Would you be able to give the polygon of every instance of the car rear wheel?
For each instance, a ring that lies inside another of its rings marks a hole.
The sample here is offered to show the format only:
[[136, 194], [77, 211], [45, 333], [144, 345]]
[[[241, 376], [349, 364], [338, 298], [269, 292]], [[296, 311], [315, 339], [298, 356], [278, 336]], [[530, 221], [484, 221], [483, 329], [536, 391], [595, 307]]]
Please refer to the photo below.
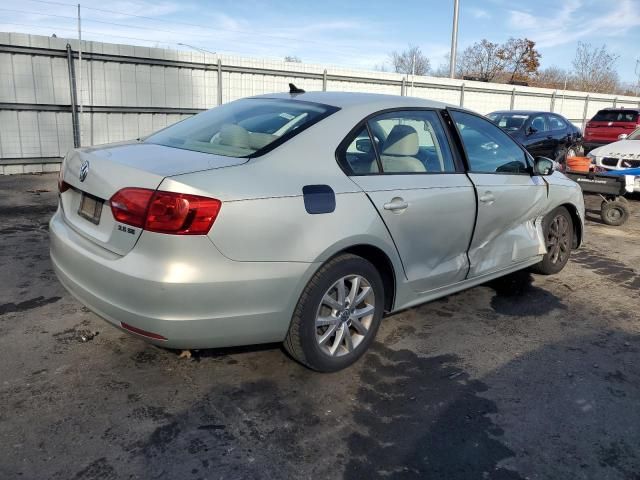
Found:
[[533, 267], [534, 271], [541, 274], [548, 275], [554, 274], [560, 272], [568, 262], [573, 244], [573, 237], [574, 233], [572, 217], [565, 207], [559, 207], [544, 219], [543, 225], [544, 235], [547, 251], [542, 261]]
[[294, 358], [312, 369], [323, 372], [330, 372], [342, 369], [352, 364], [360, 358], [375, 338], [383, 314], [384, 304], [384, 295], [383, 284], [380, 274], [370, 262], [361, 257], [345, 253], [329, 261], [317, 272], [307, 285], [298, 302], [284, 345], [286, 349]]

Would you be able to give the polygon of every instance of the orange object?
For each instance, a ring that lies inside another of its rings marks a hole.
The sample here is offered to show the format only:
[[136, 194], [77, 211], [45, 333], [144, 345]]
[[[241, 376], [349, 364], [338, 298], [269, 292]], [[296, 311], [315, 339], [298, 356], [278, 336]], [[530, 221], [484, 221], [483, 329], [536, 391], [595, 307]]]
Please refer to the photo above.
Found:
[[567, 166], [570, 171], [581, 172], [589, 172], [592, 166], [592, 162], [590, 158], [586, 157], [568, 157], [566, 161]]

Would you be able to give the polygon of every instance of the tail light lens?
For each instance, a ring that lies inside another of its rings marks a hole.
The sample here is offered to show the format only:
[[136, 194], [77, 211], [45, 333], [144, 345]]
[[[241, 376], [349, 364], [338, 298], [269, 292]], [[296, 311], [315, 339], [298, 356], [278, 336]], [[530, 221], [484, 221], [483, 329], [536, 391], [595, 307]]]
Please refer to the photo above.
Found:
[[172, 234], [189, 235], [203, 235], [208, 233], [218, 214], [221, 206], [221, 201], [215, 199], [194, 195], [135, 188], [126, 188], [119, 191], [111, 198], [110, 203], [114, 218], [119, 222], [142, 228], [149, 231]]
[[155, 191], [149, 189], [129, 188], [125, 188], [114, 194], [110, 201], [112, 213], [115, 219], [120, 222], [137, 227], [143, 228], [145, 224], [147, 210], [150, 201]]
[[58, 189], [60, 193], [64, 193], [66, 191], [70, 188], [70, 185], [64, 181], [63, 177], [64, 173], [63, 164], [61, 164], [58, 177]]

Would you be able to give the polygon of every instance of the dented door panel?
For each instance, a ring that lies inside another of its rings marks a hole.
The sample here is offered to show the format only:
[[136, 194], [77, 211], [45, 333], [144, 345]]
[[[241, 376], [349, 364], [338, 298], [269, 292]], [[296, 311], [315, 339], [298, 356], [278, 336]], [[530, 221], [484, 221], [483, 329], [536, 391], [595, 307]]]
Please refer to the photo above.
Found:
[[470, 269], [469, 278], [506, 268], [546, 252], [542, 230], [542, 217], [548, 205], [546, 184], [542, 178], [523, 174], [486, 174], [470, 173], [469, 176], [476, 186], [478, 194], [478, 216], [475, 230], [469, 251]]

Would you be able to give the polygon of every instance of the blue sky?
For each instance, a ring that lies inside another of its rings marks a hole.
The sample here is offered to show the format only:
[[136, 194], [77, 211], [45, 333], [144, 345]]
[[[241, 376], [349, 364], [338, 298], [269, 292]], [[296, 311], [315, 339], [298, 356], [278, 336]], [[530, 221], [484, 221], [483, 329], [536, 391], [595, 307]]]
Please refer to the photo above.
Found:
[[[210, 1], [195, 0], [177, 1], [118, 0], [110, 1], [88, 0], [82, 3], [84, 38], [111, 42], [188, 49], [178, 43], [188, 44], [216, 52], [281, 58], [285, 55], [295, 55], [308, 62], [368, 68], [387, 62], [389, 51], [404, 49], [409, 43], [420, 46], [435, 68], [444, 61], [450, 47], [453, 0], [405, 0], [401, 2], [365, 0], [326, 0], [311, 2], [302, 0]], [[634, 81], [636, 60], [640, 55], [640, 0], [538, 0], [529, 2], [508, 0], [461, 0], [459, 50], [483, 38], [500, 43], [511, 37], [527, 37], [536, 41], [542, 56], [542, 66], [570, 67], [578, 40], [606, 46], [620, 56], [617, 67], [623, 81]], [[76, 8], [72, 1], [0, 0], [0, 30], [74, 37]]]

